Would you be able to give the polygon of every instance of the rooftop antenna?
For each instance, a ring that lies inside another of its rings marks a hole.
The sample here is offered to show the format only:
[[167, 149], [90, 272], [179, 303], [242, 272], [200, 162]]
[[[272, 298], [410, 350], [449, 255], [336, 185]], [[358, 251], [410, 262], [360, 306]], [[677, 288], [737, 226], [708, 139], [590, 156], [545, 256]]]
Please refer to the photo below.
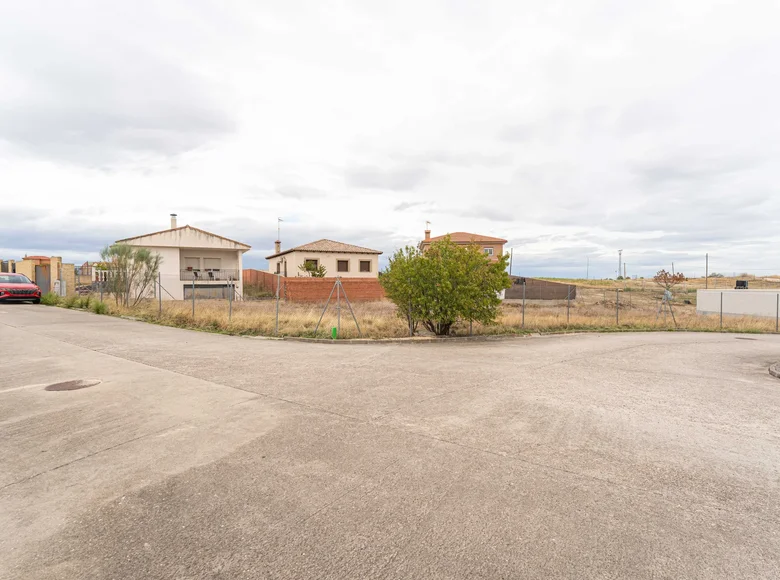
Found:
[[280, 240], [280, 225], [283, 220], [281, 217], [278, 217], [277, 220], [277, 240]]

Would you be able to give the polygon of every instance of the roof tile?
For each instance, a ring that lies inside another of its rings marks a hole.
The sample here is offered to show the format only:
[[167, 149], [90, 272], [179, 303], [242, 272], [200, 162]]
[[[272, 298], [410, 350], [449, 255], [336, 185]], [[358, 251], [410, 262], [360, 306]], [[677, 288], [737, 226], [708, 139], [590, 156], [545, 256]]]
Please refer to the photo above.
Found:
[[271, 259], [275, 257], [296, 251], [337, 253], [352, 253], [375, 254], [382, 254], [381, 251], [336, 241], [325, 239], [321, 239], [316, 241], [291, 248], [275, 254], [266, 257], [266, 259]]
[[483, 242], [489, 242], [506, 244], [507, 240], [500, 238], [465, 232], [453, 232], [451, 233], [430, 238], [430, 240], [423, 240], [423, 242], [433, 242], [443, 240], [448, 234], [452, 241], [456, 243]]

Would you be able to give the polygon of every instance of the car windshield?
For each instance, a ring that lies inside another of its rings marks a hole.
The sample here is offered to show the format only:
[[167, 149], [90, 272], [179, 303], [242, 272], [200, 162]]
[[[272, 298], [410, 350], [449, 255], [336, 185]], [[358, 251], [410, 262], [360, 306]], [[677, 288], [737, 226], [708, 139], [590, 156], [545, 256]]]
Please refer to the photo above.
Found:
[[25, 276], [20, 274], [4, 274], [0, 273], [0, 284], [26, 284], [31, 283], [29, 279]]

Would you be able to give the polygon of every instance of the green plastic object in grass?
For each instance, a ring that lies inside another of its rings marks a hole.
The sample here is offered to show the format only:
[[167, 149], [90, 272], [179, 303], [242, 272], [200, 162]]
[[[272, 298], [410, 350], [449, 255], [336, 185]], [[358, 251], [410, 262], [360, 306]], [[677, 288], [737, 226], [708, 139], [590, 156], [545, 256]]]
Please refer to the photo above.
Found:
[[337, 327], [332, 327], [331, 331], [331, 335], [332, 339], [337, 339], [338, 337], [338, 331]]

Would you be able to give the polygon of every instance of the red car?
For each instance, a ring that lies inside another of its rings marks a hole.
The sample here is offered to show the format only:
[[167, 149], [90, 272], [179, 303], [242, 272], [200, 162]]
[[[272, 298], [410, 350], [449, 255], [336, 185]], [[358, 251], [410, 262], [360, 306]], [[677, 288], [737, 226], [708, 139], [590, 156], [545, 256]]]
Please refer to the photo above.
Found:
[[29, 280], [25, 275], [13, 273], [0, 273], [0, 303], [11, 301], [30, 301], [36, 304], [40, 303], [41, 299], [41, 292], [40, 288]]

